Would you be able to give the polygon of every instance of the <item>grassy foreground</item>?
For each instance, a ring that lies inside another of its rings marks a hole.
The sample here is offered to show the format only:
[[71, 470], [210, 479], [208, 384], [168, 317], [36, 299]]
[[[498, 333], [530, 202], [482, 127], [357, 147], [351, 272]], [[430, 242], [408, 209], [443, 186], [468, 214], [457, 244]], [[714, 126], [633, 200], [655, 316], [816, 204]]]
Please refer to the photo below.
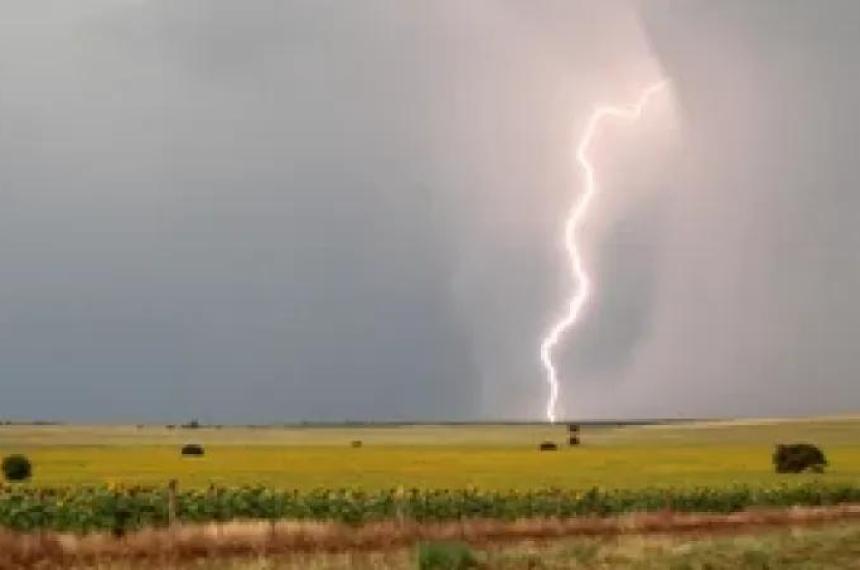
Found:
[[[777, 569], [860, 569], [860, 525], [841, 525], [825, 529], [785, 530], [746, 535], [698, 537], [674, 536], [643, 536], [608, 539], [579, 538], [540, 543], [504, 545], [477, 551], [475, 556], [481, 567], [497, 570], [581, 569], [692, 570], [697, 569], [754, 570]], [[281, 565], [275, 560], [262, 560], [222, 566], [220, 570], [267, 570], [300, 568], [323, 569], [405, 569], [418, 568], [416, 552], [401, 552], [398, 557], [367, 559], [329, 556]], [[218, 570], [218, 565], [206, 567]]]
[[[161, 426], [0, 426], [0, 455], [16, 452], [28, 454], [34, 462], [35, 476], [29, 485], [47, 487], [114, 484], [158, 486], [175, 477], [183, 488], [250, 485], [307, 490], [320, 487], [377, 490], [399, 487], [500, 490], [558, 487], [568, 489], [715, 486], [740, 484], [766, 486], [784, 482], [823, 480], [830, 483], [860, 484], [860, 417], [784, 421], [702, 422], [679, 425], [586, 428], [582, 433], [583, 446], [546, 453], [537, 452], [537, 443], [546, 440], [565, 442], [565, 426], [422, 426], [341, 428], [327, 427], [165, 429]], [[775, 442], [813, 442], [823, 447], [831, 464], [826, 475], [779, 476], [773, 473], [770, 456]], [[178, 453], [180, 444], [198, 441], [206, 446], [206, 457], [183, 460]], [[362, 440], [362, 448], [350, 448], [352, 440]]]
[[[318, 551], [285, 554], [217, 555], [202, 548], [194, 557], [169, 561], [158, 556], [158, 543], [151, 540], [152, 555], [102, 556], [67, 559], [55, 556], [32, 562], [13, 561], [0, 550], [0, 568], [21, 570], [25, 568], [95, 570], [141, 570], [172, 568], [179, 570], [312, 570], [381, 569], [456, 570], [469, 567], [488, 570], [541, 569], [677, 569], [741, 570], [788, 569], [860, 569], [860, 524], [852, 521], [809, 527], [788, 527], [766, 530], [749, 527], [729, 533], [700, 532], [696, 534], [653, 534], [564, 538], [483, 543], [470, 547], [462, 543], [436, 542], [374, 550]], [[443, 562], [447, 559], [471, 560], [472, 565], [427, 564], [432, 561]]]
[[[791, 529], [746, 535], [720, 536], [639, 536], [608, 539], [580, 538], [539, 543], [531, 542], [478, 549], [475, 554], [479, 567], [497, 570], [518, 570], [526, 568], [534, 570], [568, 569], [691, 570], [705, 569], [747, 570], [784, 569], [811, 570], [860, 568], [860, 524], [814, 529]], [[263, 559], [190, 567], [216, 570], [343, 570], [418, 569], [418, 553], [414, 550], [390, 553], [323, 555], [295, 558], [291, 560]], [[116, 566], [104, 570], [133, 570], [135, 566]]]

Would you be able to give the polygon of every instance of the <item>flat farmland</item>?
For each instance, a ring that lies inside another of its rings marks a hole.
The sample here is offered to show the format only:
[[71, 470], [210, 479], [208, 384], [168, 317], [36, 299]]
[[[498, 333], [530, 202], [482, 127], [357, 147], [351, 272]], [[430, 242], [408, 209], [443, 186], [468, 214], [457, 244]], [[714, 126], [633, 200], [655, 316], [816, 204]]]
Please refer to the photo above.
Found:
[[[0, 454], [26, 453], [34, 463], [34, 477], [29, 485], [50, 487], [88, 485], [161, 485], [174, 478], [184, 487], [259, 485], [276, 488], [351, 488], [373, 490], [397, 487], [506, 489], [559, 488], [717, 487], [735, 484], [767, 485], [808, 480], [860, 483], [860, 416], [787, 420], [738, 420], [638, 426], [584, 426], [581, 447], [566, 447], [566, 425], [424, 425], [340, 427], [236, 427], [185, 429], [160, 426], [66, 425], [38, 426], [13, 425], [0, 427]], [[812, 442], [823, 448], [831, 464], [824, 475], [775, 475], [771, 462], [772, 447], [779, 442]], [[185, 442], [205, 445], [206, 455], [201, 458], [181, 458], [179, 450]], [[541, 441], [558, 442], [558, 452], [540, 452], [537, 448]], [[350, 447], [354, 439], [362, 442], [361, 448]]]

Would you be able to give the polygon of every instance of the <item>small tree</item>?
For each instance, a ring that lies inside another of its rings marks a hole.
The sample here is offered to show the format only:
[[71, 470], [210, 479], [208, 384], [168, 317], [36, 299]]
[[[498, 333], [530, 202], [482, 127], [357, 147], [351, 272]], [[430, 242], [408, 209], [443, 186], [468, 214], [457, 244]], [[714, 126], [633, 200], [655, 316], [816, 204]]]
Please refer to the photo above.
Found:
[[31, 463], [27, 457], [23, 455], [16, 454], [5, 457], [2, 462], [2, 469], [5, 479], [11, 482], [24, 481], [28, 479], [32, 476], [32, 467]]

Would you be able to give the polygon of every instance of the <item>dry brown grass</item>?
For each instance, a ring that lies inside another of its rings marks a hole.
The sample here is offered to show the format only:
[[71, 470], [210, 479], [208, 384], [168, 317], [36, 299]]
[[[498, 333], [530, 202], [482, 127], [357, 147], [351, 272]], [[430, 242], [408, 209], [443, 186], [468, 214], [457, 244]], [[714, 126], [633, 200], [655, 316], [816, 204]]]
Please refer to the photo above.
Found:
[[809, 524], [860, 518], [860, 504], [829, 507], [759, 510], [728, 514], [689, 514], [665, 512], [606, 518], [532, 519], [512, 521], [484, 520], [438, 523], [425, 523], [388, 521], [353, 527], [341, 524], [320, 522], [241, 522], [187, 526], [171, 529], [152, 529], [139, 531], [118, 539], [108, 534], [75, 535], [52, 533], [21, 534], [6, 531], [0, 533], [0, 570], [93, 567], [103, 563], [124, 561], [164, 568], [195, 561], [236, 558], [260, 558], [276, 555], [292, 555], [311, 552], [345, 553], [383, 551], [399, 548], [421, 541], [459, 540], [478, 545], [493, 542], [580, 536], [659, 533], [693, 533], [728, 531], [758, 527]]

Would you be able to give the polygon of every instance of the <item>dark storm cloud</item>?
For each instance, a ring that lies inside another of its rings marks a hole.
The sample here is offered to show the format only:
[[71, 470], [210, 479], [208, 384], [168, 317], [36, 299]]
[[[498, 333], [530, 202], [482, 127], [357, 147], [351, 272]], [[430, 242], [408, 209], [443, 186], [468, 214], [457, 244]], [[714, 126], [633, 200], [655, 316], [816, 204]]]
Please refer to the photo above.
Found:
[[853, 295], [858, 288], [856, 161], [852, 158], [860, 130], [856, 109], [860, 11], [854, 3], [746, 2], [436, 2], [234, 1], [0, 0], [0, 340], [0, 416], [115, 419], [128, 417], [252, 421], [288, 419], [537, 417], [546, 397], [537, 356], [538, 340], [571, 288], [559, 240], [561, 225], [579, 179], [571, 161], [572, 140], [596, 100], [629, 101], [643, 84], [666, 72], [673, 78], [681, 142], [672, 155], [650, 138], [670, 111], [598, 148], [605, 191], [586, 242], [599, 292], [560, 356], [565, 413], [588, 416], [777, 413], [845, 409], [858, 405], [851, 339], [860, 319]]
[[[53, 4], [54, 12], [22, 5], [16, 26], [44, 32], [7, 39], [17, 49], [4, 51], [2, 112], [17, 128], [4, 131], [4, 321], [2, 351], [6, 366], [5, 414], [58, 417], [204, 417], [254, 420], [267, 419], [465, 416], [475, 410], [469, 344], [447, 299], [444, 215], [427, 187], [424, 130], [409, 119], [427, 114], [408, 30], [400, 32], [408, 47], [402, 55], [389, 50], [393, 38], [379, 37], [368, 14], [313, 2], [286, 10], [277, 2], [239, 10], [230, 2], [151, 3], [100, 3], [87, 10]], [[397, 69], [401, 82], [375, 82], [372, 70], [385, 76]]]

